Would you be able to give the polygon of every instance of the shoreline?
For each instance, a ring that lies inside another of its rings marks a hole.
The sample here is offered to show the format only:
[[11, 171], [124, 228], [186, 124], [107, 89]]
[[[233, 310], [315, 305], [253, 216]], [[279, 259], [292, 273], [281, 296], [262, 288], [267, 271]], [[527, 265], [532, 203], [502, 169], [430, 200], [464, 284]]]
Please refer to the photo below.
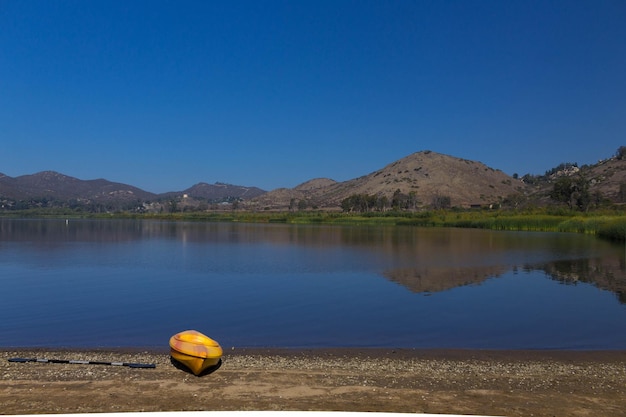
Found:
[[[626, 360], [626, 349], [488, 349], [466, 348], [396, 348], [374, 347], [228, 347], [222, 346], [224, 359], [230, 356], [252, 355], [271, 356], [275, 355], [285, 357], [296, 356], [327, 355], [347, 355], [355, 357], [383, 357], [387, 356], [402, 359], [420, 358], [425, 359], [482, 359], [553, 360], [617, 361]], [[169, 347], [112, 346], [108, 347], [70, 347], [62, 346], [40, 347], [10, 347], [0, 347], [0, 355], [5, 355], [9, 352], [25, 352], [38, 353], [57, 352], [82, 354], [87, 353], [110, 353], [116, 355], [128, 354], [163, 355], [169, 355]]]
[[[200, 378], [173, 365], [166, 348], [118, 348], [0, 348], [0, 402], [3, 414], [49, 414], [156, 411], [252, 411], [275, 410], [298, 411], [374, 411], [381, 412], [505, 416], [599, 415], [626, 416], [626, 350], [597, 351], [421, 349], [348, 348], [225, 348], [221, 367]], [[33, 357], [53, 359], [156, 363], [156, 369], [135, 369], [117, 366], [46, 363], [8, 363], [9, 357]]]

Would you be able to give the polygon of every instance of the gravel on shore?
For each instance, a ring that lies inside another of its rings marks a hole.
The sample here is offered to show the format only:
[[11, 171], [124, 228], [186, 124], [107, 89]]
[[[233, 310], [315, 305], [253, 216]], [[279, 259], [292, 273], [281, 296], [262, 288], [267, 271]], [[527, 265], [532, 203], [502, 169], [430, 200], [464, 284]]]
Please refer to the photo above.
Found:
[[[212, 373], [198, 377], [173, 364], [167, 351], [132, 349], [6, 349], [0, 349], [0, 401], [2, 414], [82, 413], [148, 411], [232, 410], [370, 411], [508, 416], [626, 416], [626, 351], [515, 351], [384, 349], [225, 349], [222, 365]], [[7, 360], [14, 357], [96, 361], [154, 363], [155, 369], [143, 369], [105, 365], [46, 363], [14, 363]]]

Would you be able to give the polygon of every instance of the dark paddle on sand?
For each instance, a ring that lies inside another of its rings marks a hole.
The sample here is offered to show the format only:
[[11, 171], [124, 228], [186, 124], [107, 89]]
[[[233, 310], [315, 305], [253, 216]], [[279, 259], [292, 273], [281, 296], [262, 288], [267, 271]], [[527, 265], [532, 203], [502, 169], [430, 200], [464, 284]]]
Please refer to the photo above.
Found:
[[93, 361], [75, 360], [45, 359], [32, 358], [9, 358], [8, 361], [11, 362], [16, 362], [23, 363], [27, 362], [50, 363], [77, 364], [88, 364], [101, 365], [122, 366], [126, 366], [132, 368], [156, 368], [156, 364], [138, 363], [114, 362]]

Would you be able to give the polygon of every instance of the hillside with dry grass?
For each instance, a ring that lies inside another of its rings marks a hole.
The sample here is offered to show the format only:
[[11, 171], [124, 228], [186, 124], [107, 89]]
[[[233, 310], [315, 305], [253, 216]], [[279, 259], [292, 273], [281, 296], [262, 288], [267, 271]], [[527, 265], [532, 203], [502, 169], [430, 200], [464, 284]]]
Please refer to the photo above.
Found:
[[356, 194], [384, 196], [390, 201], [398, 190], [405, 195], [413, 194], [417, 201], [417, 206], [428, 206], [438, 197], [449, 197], [451, 206], [461, 207], [484, 206], [500, 202], [511, 195], [525, 192], [527, 187], [523, 182], [478, 162], [428, 151], [422, 151], [410, 155], [364, 176], [343, 182], [337, 182], [327, 179], [320, 179], [309, 181], [292, 189], [278, 189], [267, 193], [251, 201], [251, 206], [268, 209], [287, 209], [302, 201], [306, 202], [307, 207], [328, 208], [339, 208], [344, 199]]

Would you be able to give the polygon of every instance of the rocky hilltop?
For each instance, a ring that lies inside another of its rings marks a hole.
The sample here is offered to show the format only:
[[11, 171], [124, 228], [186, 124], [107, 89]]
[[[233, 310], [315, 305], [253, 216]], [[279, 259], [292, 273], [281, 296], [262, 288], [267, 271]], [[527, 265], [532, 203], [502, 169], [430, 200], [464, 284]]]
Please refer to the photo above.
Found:
[[626, 159], [619, 157], [613, 157], [608, 159], [601, 161], [594, 165], [581, 167], [575, 174], [579, 173], [589, 180], [591, 190], [594, 194], [596, 193], [613, 202], [624, 202], [626, 199], [625, 191], [626, 179]]

